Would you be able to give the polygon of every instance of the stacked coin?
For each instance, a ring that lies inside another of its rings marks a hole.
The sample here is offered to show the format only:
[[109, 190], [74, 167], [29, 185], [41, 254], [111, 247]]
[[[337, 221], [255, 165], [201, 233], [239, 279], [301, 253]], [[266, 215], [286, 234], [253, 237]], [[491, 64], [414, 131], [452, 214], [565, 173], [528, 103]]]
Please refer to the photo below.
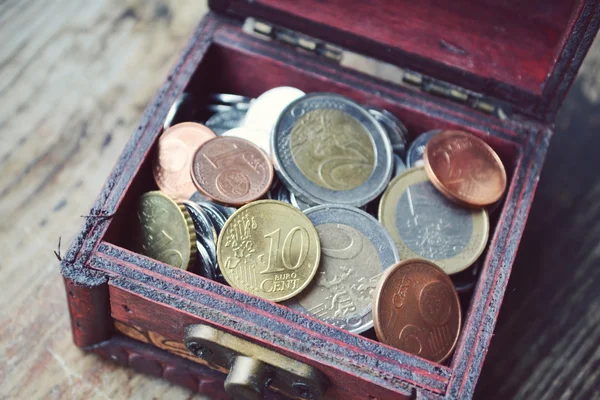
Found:
[[452, 130], [433, 130], [418, 135], [410, 145], [406, 125], [389, 111], [359, 104], [343, 96], [330, 93], [307, 94], [293, 87], [276, 87], [254, 98], [215, 92], [199, 103], [191, 93], [184, 93], [172, 106], [153, 159], [153, 175], [160, 191], [145, 193], [138, 204], [134, 250], [153, 258], [269, 300], [277, 302], [351, 332], [362, 333], [373, 327], [380, 341], [440, 363], [450, 355], [459, 335], [461, 317], [457, 290], [467, 296], [477, 278], [479, 267], [467, 269], [480, 260], [489, 236], [489, 218], [485, 207], [498, 203], [506, 187], [506, 174], [500, 158], [484, 141], [469, 133]]

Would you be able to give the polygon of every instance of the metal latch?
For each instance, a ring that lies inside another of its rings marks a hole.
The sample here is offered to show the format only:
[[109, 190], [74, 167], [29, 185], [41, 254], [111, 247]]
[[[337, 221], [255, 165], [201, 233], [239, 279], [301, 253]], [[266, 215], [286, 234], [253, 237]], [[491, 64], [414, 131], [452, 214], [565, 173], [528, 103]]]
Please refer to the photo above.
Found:
[[310, 52], [328, 59], [339, 63], [343, 56], [343, 50], [339, 47], [321, 40], [302, 34], [301, 33], [249, 17], [245, 21], [243, 28], [244, 32], [275, 40], [304, 51]]
[[328, 379], [316, 368], [250, 342], [207, 325], [197, 324], [186, 327], [184, 338], [185, 345], [190, 352], [208, 362], [230, 370], [224, 385], [225, 391], [236, 400], [263, 400], [267, 387], [291, 397], [303, 399], [321, 399], [328, 387]]

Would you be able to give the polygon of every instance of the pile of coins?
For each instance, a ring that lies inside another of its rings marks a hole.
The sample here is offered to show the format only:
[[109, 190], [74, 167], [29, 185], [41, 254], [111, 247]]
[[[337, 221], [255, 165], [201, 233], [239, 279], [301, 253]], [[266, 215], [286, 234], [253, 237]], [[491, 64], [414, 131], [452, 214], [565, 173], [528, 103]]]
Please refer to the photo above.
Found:
[[153, 175], [159, 190], [146, 193], [139, 199], [133, 249], [147, 256], [288, 307], [357, 334], [373, 329], [381, 342], [440, 363], [452, 353], [461, 328], [461, 307], [457, 293], [470, 291], [477, 277], [478, 261], [488, 242], [489, 220], [486, 208], [498, 204], [508, 184], [503, 164], [492, 148], [473, 134], [455, 130], [438, 130], [421, 133], [409, 146], [407, 127], [389, 111], [361, 105], [343, 96], [331, 93], [306, 93], [291, 87], [275, 87], [255, 99], [231, 94], [212, 94], [204, 104], [187, 92], [174, 103], [159, 138], [153, 162]]

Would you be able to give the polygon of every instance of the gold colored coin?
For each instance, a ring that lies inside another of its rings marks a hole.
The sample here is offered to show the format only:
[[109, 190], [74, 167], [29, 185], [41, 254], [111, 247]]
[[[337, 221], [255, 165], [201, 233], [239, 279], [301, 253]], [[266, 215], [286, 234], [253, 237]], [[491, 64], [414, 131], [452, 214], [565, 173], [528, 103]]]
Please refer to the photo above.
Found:
[[432, 185], [423, 167], [408, 169], [391, 181], [381, 199], [378, 214], [379, 220], [391, 235], [398, 249], [401, 259], [423, 258], [435, 263], [448, 274], [458, 273], [472, 265], [482, 253], [486, 246], [489, 232], [488, 213], [483, 209], [471, 209], [457, 204], [449, 200]]
[[277, 302], [291, 298], [302, 291], [311, 281], [315, 275], [319, 264], [321, 251], [319, 239], [316, 229], [307, 217], [300, 211], [289, 204], [271, 200], [251, 202], [237, 210], [228, 220], [220, 232], [217, 247], [217, 258], [223, 276], [231, 286], [257, 296]]
[[184, 205], [177, 203], [158, 190], [143, 194], [137, 203], [137, 230], [134, 237], [134, 249], [141, 254], [181, 269], [187, 269], [195, 261], [196, 253], [196, 236], [192, 219]]
[[332, 190], [349, 190], [359, 187], [369, 178], [375, 166], [374, 144], [369, 133], [361, 123], [349, 114], [335, 109], [318, 109], [308, 112], [297, 120], [291, 131], [290, 138], [290, 151], [293, 159], [299, 170], [312, 182], [324, 188]]

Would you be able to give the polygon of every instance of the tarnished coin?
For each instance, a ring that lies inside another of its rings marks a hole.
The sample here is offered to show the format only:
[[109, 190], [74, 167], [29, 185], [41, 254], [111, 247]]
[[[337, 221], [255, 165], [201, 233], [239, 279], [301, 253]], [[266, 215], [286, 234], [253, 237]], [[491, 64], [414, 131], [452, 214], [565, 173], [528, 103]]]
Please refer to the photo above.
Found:
[[185, 122], [173, 126], [169, 128], [162, 134], [158, 140], [156, 156], [153, 162], [153, 175], [157, 185], [161, 190], [170, 196], [177, 199], [188, 199], [196, 190], [189, 173], [193, 155], [202, 144], [216, 136], [211, 130], [203, 125], [192, 122]]
[[489, 231], [488, 213], [483, 209], [465, 208], [447, 199], [431, 184], [422, 166], [408, 170], [392, 180], [380, 201], [378, 214], [379, 220], [390, 233], [395, 241], [402, 259], [415, 258], [423, 258], [434, 262], [448, 274], [458, 273], [472, 265], [482, 253], [486, 245]]
[[186, 269], [195, 261], [196, 253], [196, 237], [193, 222], [185, 206], [174, 201], [160, 191], [150, 191], [141, 196], [137, 204], [137, 217], [133, 239], [133, 250], [154, 259], [178, 268]]
[[250, 127], [260, 132], [267, 137], [267, 142], [276, 123], [280, 113], [293, 101], [305, 95], [305, 93], [299, 89], [287, 86], [282, 86], [273, 88], [263, 93], [253, 101], [246, 115], [244, 122], [244, 126]]
[[427, 132], [420, 134], [410, 145], [407, 152], [406, 159], [406, 164], [408, 168], [418, 167], [424, 165], [423, 156], [424, 156], [425, 148], [430, 139], [441, 132], [441, 130], [432, 130]]
[[317, 270], [321, 253], [320, 243], [316, 229], [303, 213], [289, 204], [271, 200], [263, 200], [250, 203], [240, 209], [230, 217], [220, 234], [217, 246], [218, 263], [225, 279], [231, 286], [257, 296], [276, 302], [286, 300], [300, 293], [312, 280]]
[[260, 131], [254, 128], [246, 126], [242, 126], [225, 131], [220, 135], [223, 137], [235, 137], [244, 139], [249, 141], [254, 144], [260, 148], [270, 157], [271, 152], [270, 145], [270, 135], [265, 135]]
[[400, 263], [387, 270], [377, 286], [373, 308], [374, 328], [380, 341], [404, 351], [438, 363], [442, 362], [450, 356], [456, 345], [461, 327], [461, 311], [458, 296], [450, 279], [441, 269], [434, 264], [425, 260], [411, 259]]
[[507, 180], [505, 169], [498, 155], [487, 143], [470, 133], [453, 130], [446, 130], [437, 135], [427, 143], [424, 155], [425, 170], [435, 187], [452, 200], [464, 205], [479, 207], [491, 205], [501, 198], [506, 188]]
[[382, 125], [388, 135], [394, 153], [398, 154], [403, 157], [405, 155], [408, 142], [408, 131], [405, 125], [394, 115], [386, 110], [372, 107], [367, 107], [367, 109], [372, 116]]
[[233, 108], [229, 110], [217, 113], [212, 116], [207, 120], [205, 124], [218, 135], [221, 135], [230, 130], [241, 126], [246, 113], [245, 111], [237, 108]]
[[304, 212], [314, 225], [319, 235], [321, 246], [321, 258], [317, 274], [309, 286], [301, 293], [285, 303], [289, 307], [355, 333], [361, 333], [373, 326], [372, 311], [373, 294], [384, 270], [399, 261], [398, 252], [389, 234], [377, 220], [365, 212], [354, 207], [335, 205], [323, 205], [310, 208]]
[[273, 167], [268, 157], [260, 148], [246, 140], [233, 137], [217, 137], [200, 146], [193, 158], [191, 172], [192, 179], [196, 187], [202, 194], [216, 202], [226, 205], [239, 206], [260, 198], [266, 193], [270, 186], [274, 176]]
[[342, 96], [326, 93], [316, 93], [302, 97], [291, 104], [283, 111], [277, 124], [272, 139], [273, 154], [280, 178], [297, 197], [308, 203], [315, 204], [333, 203], [359, 207], [376, 198], [385, 188], [391, 176], [393, 164], [392, 153], [389, 139], [380, 124], [362, 107], [351, 100]]

